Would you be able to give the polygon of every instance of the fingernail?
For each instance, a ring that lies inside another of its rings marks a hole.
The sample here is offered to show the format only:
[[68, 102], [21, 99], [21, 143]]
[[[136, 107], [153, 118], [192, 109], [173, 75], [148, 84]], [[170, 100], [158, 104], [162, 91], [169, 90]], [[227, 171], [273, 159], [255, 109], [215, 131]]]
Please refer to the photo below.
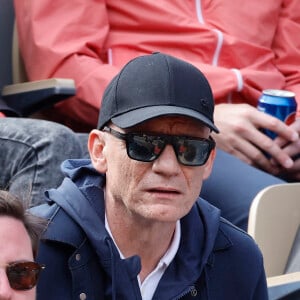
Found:
[[294, 163], [292, 159], [287, 159], [284, 163], [284, 167], [287, 168], [291, 168], [292, 167]]
[[292, 141], [295, 141], [299, 139], [299, 134], [295, 132], [296, 133], [293, 133], [292, 137]]

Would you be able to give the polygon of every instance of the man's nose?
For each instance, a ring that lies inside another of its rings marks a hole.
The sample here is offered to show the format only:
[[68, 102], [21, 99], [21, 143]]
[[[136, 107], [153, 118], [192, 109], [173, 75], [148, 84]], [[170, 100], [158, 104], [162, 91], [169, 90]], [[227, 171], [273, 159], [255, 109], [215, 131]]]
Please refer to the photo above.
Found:
[[0, 300], [7, 300], [12, 299], [12, 297], [13, 291], [9, 283], [6, 273], [4, 269], [1, 269], [0, 272]]
[[162, 172], [171, 175], [177, 174], [180, 170], [180, 164], [178, 161], [176, 154], [172, 145], [166, 145], [166, 146], [162, 152], [159, 156], [153, 163], [153, 170], [157, 172]]

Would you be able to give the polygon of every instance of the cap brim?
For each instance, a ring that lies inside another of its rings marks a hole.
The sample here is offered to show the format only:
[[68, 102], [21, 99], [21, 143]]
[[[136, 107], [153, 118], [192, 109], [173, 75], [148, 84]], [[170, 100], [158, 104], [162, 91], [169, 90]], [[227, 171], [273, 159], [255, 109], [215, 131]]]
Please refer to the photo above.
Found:
[[175, 115], [184, 116], [190, 117], [200, 121], [217, 133], [219, 133], [218, 128], [205, 116], [193, 110], [187, 108], [174, 106], [169, 106], [165, 105], [165, 106], [160, 105], [158, 106], [150, 106], [136, 109], [120, 115], [112, 118], [111, 121], [116, 125], [121, 128], [126, 128], [134, 126], [146, 121], [152, 119], [156, 117], [165, 116]]

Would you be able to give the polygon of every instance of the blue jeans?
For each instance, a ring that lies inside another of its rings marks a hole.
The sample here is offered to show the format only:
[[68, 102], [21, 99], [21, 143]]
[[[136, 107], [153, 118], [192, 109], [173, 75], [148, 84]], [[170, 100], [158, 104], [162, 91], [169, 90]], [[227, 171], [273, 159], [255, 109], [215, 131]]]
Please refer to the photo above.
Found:
[[0, 188], [8, 190], [33, 206], [43, 202], [44, 190], [58, 186], [61, 182], [64, 176], [60, 170], [60, 164], [66, 158], [79, 158], [83, 155], [83, 151], [77, 135], [72, 131], [66, 127], [57, 123], [40, 120], [17, 118], [0, 118]]
[[[67, 158], [89, 158], [87, 147], [88, 134], [78, 134], [59, 124], [41, 120], [16, 118], [0, 118], [0, 166], [1, 170], [0, 181], [0, 187], [8, 189], [14, 193], [31, 202], [31, 206], [43, 202], [44, 190], [58, 187], [64, 176], [60, 170], [60, 163]], [[218, 149], [212, 173], [209, 179], [204, 181], [201, 192], [201, 197], [221, 209], [222, 216], [246, 231], [247, 227], [249, 208], [253, 198], [260, 190], [267, 186], [284, 182], [280, 179], [248, 165], [236, 158]]]
[[201, 196], [209, 202], [220, 209], [223, 217], [230, 221], [237, 226], [247, 231], [249, 209], [253, 198], [262, 189], [268, 186], [276, 184], [284, 183], [284, 181], [278, 178], [251, 166], [245, 163], [233, 156], [221, 150], [217, 150], [216, 157], [211, 175], [203, 184], [201, 192]]

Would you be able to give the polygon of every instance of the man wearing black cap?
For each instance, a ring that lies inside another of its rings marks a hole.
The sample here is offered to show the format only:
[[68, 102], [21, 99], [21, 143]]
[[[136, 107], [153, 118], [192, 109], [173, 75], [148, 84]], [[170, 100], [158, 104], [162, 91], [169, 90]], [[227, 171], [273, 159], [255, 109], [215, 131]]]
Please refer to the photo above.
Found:
[[91, 160], [71, 160], [64, 162], [63, 167], [66, 177], [60, 187], [46, 192], [50, 203], [34, 208], [35, 212], [51, 219], [40, 248], [38, 260], [47, 266], [40, 279], [37, 298], [43, 300], [64, 299], [165, 299], [267, 299], [266, 281], [261, 254], [254, 242], [248, 235], [221, 218], [219, 210], [198, 197], [203, 180], [209, 176], [215, 155], [215, 144], [210, 135], [211, 131], [218, 132], [213, 120], [214, 102], [209, 84], [201, 72], [190, 64], [167, 55], [157, 53], [137, 58], [129, 62], [111, 82], [105, 91], [97, 129], [91, 131], [89, 138], [89, 149]]

